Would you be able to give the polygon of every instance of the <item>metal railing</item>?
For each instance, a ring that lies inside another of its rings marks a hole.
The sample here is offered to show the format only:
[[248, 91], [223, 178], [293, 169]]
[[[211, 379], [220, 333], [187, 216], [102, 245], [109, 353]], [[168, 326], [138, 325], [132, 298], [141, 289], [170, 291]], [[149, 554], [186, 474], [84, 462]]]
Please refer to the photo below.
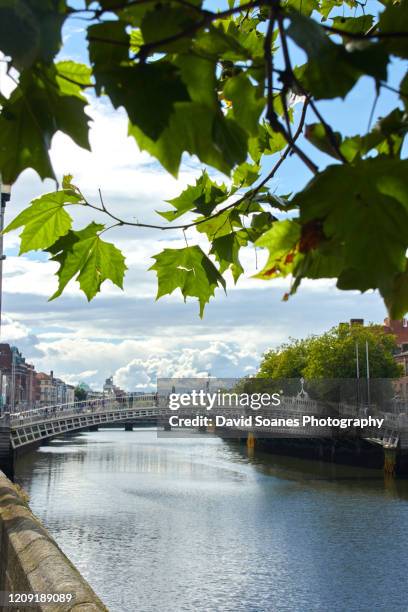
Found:
[[9, 418], [11, 427], [15, 427], [64, 418], [68, 418], [80, 415], [100, 413], [126, 409], [139, 408], [144, 404], [149, 403], [155, 407], [158, 394], [145, 394], [134, 396], [123, 396], [112, 398], [108, 398], [87, 400], [64, 404], [46, 406], [4, 415], [5, 419]]

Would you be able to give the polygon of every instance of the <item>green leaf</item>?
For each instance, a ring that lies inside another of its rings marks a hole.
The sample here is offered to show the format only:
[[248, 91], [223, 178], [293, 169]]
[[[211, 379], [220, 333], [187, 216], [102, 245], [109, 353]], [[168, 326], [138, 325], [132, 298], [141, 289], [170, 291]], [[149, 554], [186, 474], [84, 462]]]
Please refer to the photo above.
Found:
[[320, 13], [322, 16], [322, 21], [325, 21], [327, 19], [333, 8], [342, 6], [343, 4], [343, 0], [321, 0], [320, 9]]
[[17, 89], [4, 105], [0, 117], [0, 169], [4, 183], [13, 184], [21, 172], [27, 168], [34, 168], [41, 178], [53, 177], [53, 172], [48, 152], [49, 139], [45, 141], [41, 128], [32, 114], [26, 100]]
[[213, 126], [213, 140], [216, 147], [220, 152], [230, 168], [245, 161], [247, 156], [247, 137], [245, 133], [240, 127], [236, 121], [229, 119], [217, 114], [214, 119]]
[[[229, 20], [223, 20], [222, 26], [226, 32], [231, 45], [234, 44], [237, 52], [240, 48], [241, 57], [244, 58], [246, 53], [247, 59], [252, 59], [255, 66], [257, 60], [264, 59], [264, 38], [258, 30], [259, 23], [257, 19], [236, 19], [232, 18]], [[272, 42], [276, 41], [277, 32], [275, 31], [272, 38]], [[231, 43], [232, 39], [235, 43]], [[276, 49], [272, 48], [273, 52]]]
[[189, 100], [188, 92], [184, 84], [181, 80], [177, 68], [168, 62], [163, 61], [150, 64], [137, 64], [130, 66], [117, 68], [107, 72], [99, 71], [95, 73], [97, 85], [103, 87], [115, 108], [124, 107], [132, 124], [136, 126], [149, 138], [156, 141], [169, 123], [170, 117], [173, 112], [175, 103]]
[[350, 161], [365, 155], [374, 149], [380, 154], [386, 155], [392, 157], [398, 157], [401, 151], [404, 139], [408, 130], [408, 121], [406, 115], [398, 107], [385, 117], [379, 119], [373, 129], [367, 134], [363, 136], [357, 136], [345, 138], [341, 144], [340, 149], [344, 156]]
[[56, 81], [58, 84], [60, 91], [66, 95], [70, 95], [77, 96], [83, 99], [83, 89], [92, 86], [92, 72], [89, 66], [72, 61], [61, 61], [55, 64], [56, 72]]
[[139, 29], [133, 29], [130, 33], [130, 51], [136, 54], [139, 53], [140, 49], [142, 46], [144, 42], [141, 30]]
[[219, 110], [220, 106], [217, 94], [216, 63], [217, 62], [202, 58], [192, 54], [179, 54], [173, 59], [173, 63], [179, 70], [180, 77], [187, 88], [190, 97], [192, 101], [207, 105], [210, 110], [215, 112]]
[[234, 227], [243, 227], [237, 210], [233, 208], [234, 209], [229, 209], [217, 215], [204, 220], [200, 219], [200, 223], [196, 225], [196, 230], [201, 233], [205, 233], [210, 241], [212, 241], [217, 237], [223, 236], [230, 233]]
[[267, 280], [279, 276], [285, 276], [292, 271], [295, 248], [299, 242], [301, 229], [297, 221], [287, 219], [282, 221], [274, 222], [271, 229], [265, 232], [256, 242], [256, 246], [267, 248], [269, 251], [269, 257], [263, 269], [253, 277]]
[[198, 245], [181, 249], [166, 249], [153, 257], [156, 263], [149, 269], [156, 271], [158, 279], [158, 290], [156, 300], [167, 294], [171, 294], [175, 289], [179, 288], [185, 300], [189, 296], [198, 298], [200, 307], [200, 317], [203, 316], [204, 308], [214, 293], [216, 288], [220, 285], [225, 289], [225, 281], [214, 265]]
[[54, 178], [48, 152], [52, 136], [59, 130], [67, 134], [80, 146], [89, 149], [87, 116], [84, 112], [86, 102], [75, 95], [66, 95], [59, 87], [56, 77], [56, 72], [53, 68], [44, 68], [43, 72], [26, 71], [20, 78], [20, 83], [9, 98], [3, 105], [0, 116], [0, 169], [4, 182], [13, 183], [23, 170], [30, 167], [35, 169], [42, 179], [49, 177]]
[[97, 92], [100, 93], [103, 83], [99, 83], [98, 76], [99, 72], [113, 71], [118, 67], [129, 62], [129, 57], [130, 37], [126, 30], [127, 26], [126, 22], [120, 21], [110, 21], [94, 24], [88, 27], [87, 33], [87, 37], [89, 45], [89, 55], [91, 63], [94, 68], [94, 73], [96, 78]]
[[247, 60], [253, 58], [253, 53], [257, 51], [255, 46], [259, 40], [262, 46], [262, 39], [257, 37], [255, 32], [252, 37], [249, 41], [247, 34], [244, 39], [245, 45], [240, 42], [240, 32], [230, 19], [227, 26], [224, 22], [219, 22], [211, 25], [206, 31], [203, 30], [198, 33], [194, 44], [193, 49], [198, 55], [205, 56], [216, 60], [220, 59], [232, 61]]
[[338, 16], [334, 17], [332, 22], [334, 27], [345, 32], [356, 34], [365, 34], [370, 28], [373, 24], [374, 19], [372, 15], [362, 15], [358, 17], [342, 17]]
[[235, 186], [240, 187], [244, 187], [251, 186], [259, 177], [261, 169], [259, 165], [255, 164], [251, 164], [247, 162], [245, 162], [236, 168], [233, 174], [233, 182]]
[[[182, 155], [185, 151], [198, 157], [201, 161], [229, 175], [231, 168], [231, 159], [226, 158], [222, 149], [213, 141], [213, 125], [215, 118], [215, 113], [204, 104], [194, 102], [190, 103], [176, 103], [174, 111], [169, 120], [169, 124], [156, 141], [149, 138], [135, 125], [129, 124], [129, 135], [133, 136], [141, 150], [145, 150], [158, 159], [163, 166], [173, 175], [177, 176]], [[241, 146], [239, 145], [239, 152], [242, 156]]]
[[244, 73], [227, 80], [224, 86], [224, 97], [232, 102], [233, 115], [236, 120], [249, 134], [254, 135], [258, 134], [259, 118], [265, 106], [265, 100], [259, 88], [252, 85], [249, 78]]
[[213, 240], [210, 253], [215, 256], [220, 265], [220, 272], [222, 273], [229, 269], [231, 270], [235, 284], [244, 271], [244, 269], [239, 259], [239, 252], [241, 247], [247, 245], [247, 240], [244, 232], [240, 231], [235, 231], [222, 235], [218, 235]]
[[102, 284], [106, 280], [110, 280], [123, 290], [123, 280], [126, 269], [125, 259], [121, 251], [112, 244], [102, 240], [98, 234], [106, 227], [100, 224], [92, 223], [80, 231], [70, 231], [47, 250], [53, 254], [52, 260], [57, 261], [60, 265], [57, 275], [59, 279], [59, 285], [57, 290], [50, 299], [51, 301], [60, 295], [70, 280], [75, 276], [89, 302], [99, 292]]
[[[155, 43], [177, 35], [188, 30], [197, 20], [201, 20], [200, 14], [186, 6], [172, 6], [157, 3], [150, 11], [146, 12], [141, 22], [141, 31], [145, 43]], [[173, 52], [188, 51], [191, 44], [191, 38], [194, 34], [193, 30], [190, 36], [182, 37], [174, 41], [155, 46], [154, 52]]]
[[229, 194], [225, 185], [218, 185], [209, 178], [207, 172], [203, 172], [197, 180], [195, 185], [190, 185], [178, 196], [168, 201], [176, 210], [157, 212], [168, 221], [173, 221], [188, 212], [194, 212], [206, 215], [210, 215], [217, 205], [225, 200]]
[[407, 0], [402, 0], [397, 5], [390, 4], [381, 14], [379, 21], [379, 29], [381, 33], [388, 33], [397, 32], [406, 34], [406, 36], [399, 36], [387, 38], [384, 43], [389, 52], [400, 57], [408, 58], [408, 47], [407, 43], [408, 31], [408, 4]]
[[4, 54], [13, 58], [16, 68], [19, 69], [32, 64], [36, 57], [38, 52], [40, 41], [40, 27], [35, 15], [27, 4], [21, 0], [1, 0], [0, 5], [0, 40], [1, 50]]
[[20, 254], [33, 250], [45, 249], [51, 245], [61, 236], [67, 233], [72, 224], [72, 219], [66, 211], [64, 207], [68, 204], [76, 204], [82, 200], [80, 196], [71, 192], [60, 191], [58, 192], [46, 194], [33, 201], [31, 205], [20, 213], [4, 230], [5, 233], [23, 226], [25, 226], [21, 236]]
[[408, 259], [404, 271], [391, 278], [380, 286], [380, 291], [388, 310], [391, 320], [400, 320], [405, 316], [408, 311]]
[[[318, 98], [333, 98], [339, 96], [344, 97], [353, 86], [358, 77], [356, 70], [343, 60], [345, 52], [342, 47], [332, 42], [319, 25], [312, 20], [292, 12], [290, 25], [287, 31], [296, 44], [308, 54], [308, 62], [303, 67], [302, 74], [300, 79], [306, 89], [312, 93]], [[336, 69], [336, 79], [332, 77]]]
[[306, 90], [311, 92], [316, 99], [328, 99], [338, 97], [345, 97], [363, 73], [373, 76], [377, 80], [387, 78], [387, 70], [388, 56], [381, 45], [365, 43], [365, 47], [346, 50], [344, 46], [335, 44], [317, 22], [302, 15], [292, 12], [290, 17], [291, 22], [287, 31], [294, 42], [308, 54], [308, 62], [299, 70], [300, 80]]
[[[160, 22], [170, 19], [174, 28], [177, 28], [177, 21], [175, 17], [170, 16], [163, 11], [168, 7], [166, 5], [171, 3], [165, 3], [135, 2], [130, 2], [126, 3], [122, 2], [119, 7], [115, 12], [119, 17], [133, 26], [140, 28], [145, 20], [144, 27], [147, 28], [146, 21], [148, 13], [153, 13], [151, 28], [156, 24], [157, 31], [161, 35], [165, 31], [166, 25]], [[197, 16], [197, 11], [191, 11], [192, 6], [201, 7], [201, 0], [189, 0], [188, 5], [183, 3], [186, 14], [191, 14]], [[118, 0], [107, 0], [111, 2], [114, 8], [118, 6]]]
[[408, 72], [407, 72], [401, 81], [399, 88], [400, 92], [400, 98], [405, 107], [405, 110], [408, 110]]
[[67, 16], [65, 3], [35, 2], [30, 2], [22, 0], [0, 0], [0, 48], [3, 53], [12, 57], [13, 65], [20, 71], [25, 68], [32, 66], [38, 59], [47, 62], [51, 62], [60, 49], [61, 43], [61, 28]]
[[[365, 290], [367, 287], [376, 288], [390, 277], [402, 271], [405, 264], [405, 252], [408, 246], [408, 161], [403, 161], [378, 158], [356, 162], [353, 166], [343, 165], [331, 166], [314, 178], [303, 191], [295, 196], [292, 202], [300, 207], [300, 219], [303, 224], [322, 222], [323, 231], [320, 240], [333, 240], [343, 245], [348, 288]], [[344, 286], [345, 278], [341, 275], [338, 286]], [[315, 239], [313, 246], [319, 246], [319, 241]], [[355, 285], [349, 286], [352, 278]]]
[[[315, 146], [322, 151], [338, 159], [341, 159], [338, 152], [327, 134], [324, 126], [320, 123], [316, 123], [307, 125], [305, 131], [305, 137]], [[337, 144], [337, 146], [340, 150], [342, 139], [340, 132], [332, 132], [332, 137]]]
[[262, 155], [272, 155], [282, 150], [287, 146], [287, 142], [283, 135], [278, 132], [274, 132], [268, 124], [264, 123], [259, 125], [258, 136], [249, 138], [248, 145], [249, 153], [252, 159], [258, 164], [260, 163]]
[[319, 0], [285, 0], [282, 6], [292, 9], [301, 13], [307, 16], [310, 16], [314, 10], [319, 10]]
[[[324, 241], [316, 247], [306, 252], [295, 258], [292, 272], [296, 283], [296, 279], [308, 278], [312, 279], [335, 278], [341, 274], [344, 267], [344, 251], [341, 245], [333, 241]], [[291, 293], [294, 293], [293, 288]]]

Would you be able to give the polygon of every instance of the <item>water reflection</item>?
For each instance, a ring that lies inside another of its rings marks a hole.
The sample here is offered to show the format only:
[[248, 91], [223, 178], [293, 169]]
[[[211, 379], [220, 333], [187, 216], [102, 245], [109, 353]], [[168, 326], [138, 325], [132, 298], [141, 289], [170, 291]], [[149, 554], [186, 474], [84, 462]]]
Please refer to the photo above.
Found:
[[30, 493], [32, 509], [39, 515], [63, 549], [83, 573], [113, 612], [243, 611], [247, 612], [280, 611], [392, 611], [406, 609], [408, 590], [405, 575], [405, 560], [408, 541], [408, 487], [405, 481], [385, 481], [381, 472], [352, 468], [256, 453], [252, 458], [247, 457], [244, 447], [214, 438], [157, 438], [155, 431], [141, 430], [131, 432], [103, 430], [52, 442], [38, 451], [19, 460], [16, 478]]

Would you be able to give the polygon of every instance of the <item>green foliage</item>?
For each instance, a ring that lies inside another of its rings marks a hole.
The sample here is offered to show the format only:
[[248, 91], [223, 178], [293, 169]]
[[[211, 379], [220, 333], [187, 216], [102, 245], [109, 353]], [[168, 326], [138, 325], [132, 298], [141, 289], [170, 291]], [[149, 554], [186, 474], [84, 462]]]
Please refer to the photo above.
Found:
[[[317, 99], [323, 99], [339, 97], [345, 97], [362, 74], [366, 74], [378, 79], [386, 79], [387, 75], [386, 71], [388, 60], [387, 54], [376, 44], [369, 44], [362, 49], [346, 50], [344, 44], [336, 44], [328, 37], [315, 21], [293, 12], [288, 33], [297, 45], [305, 51], [308, 57], [308, 62], [302, 67], [300, 80], [304, 89], [309, 92]], [[332, 78], [334, 66], [336, 70], [336, 77]]]
[[181, 249], [166, 249], [159, 254], [154, 256], [155, 263], [150, 269], [156, 271], [158, 279], [158, 288], [157, 299], [167, 294], [171, 294], [176, 289], [180, 289], [185, 301], [188, 296], [197, 297], [200, 305], [200, 316], [202, 317], [205, 305], [214, 294], [215, 289], [220, 285], [225, 288], [225, 281], [212, 262], [198, 245]]
[[369, 352], [370, 374], [371, 378], [394, 378], [400, 376], [400, 366], [394, 361], [393, 352], [396, 348], [395, 337], [385, 331], [381, 326], [375, 325], [368, 326], [342, 324], [319, 336], [313, 336], [303, 340], [292, 340], [276, 349], [266, 352], [263, 358], [256, 376], [262, 378], [295, 378], [304, 377], [309, 380], [318, 379], [352, 379], [356, 377], [357, 366], [356, 359], [356, 344], [360, 347], [360, 377], [366, 377], [364, 354], [367, 341]]
[[289, 343], [285, 343], [275, 350], [267, 351], [264, 355], [256, 377], [270, 379], [298, 378], [302, 377], [307, 363], [309, 345], [311, 341], [309, 339], [303, 340], [297, 340], [291, 339]]
[[[363, 4], [357, 0], [282, 0], [278, 2], [229, 2], [226, 10], [203, 9], [201, 0], [153, 2], [86, 1], [84, 10], [63, 0], [0, 0], [0, 49], [17, 86], [8, 98], [0, 89], [0, 173], [4, 182], [13, 183], [26, 168], [33, 168], [42, 179], [55, 177], [49, 154], [52, 138], [60, 130], [81, 147], [88, 148], [87, 93], [107, 97], [115, 109], [124, 108], [129, 120], [128, 134], [176, 177], [183, 157], [191, 156], [205, 166], [196, 182], [170, 201], [170, 209], [159, 212], [165, 227], [189, 232], [188, 241], [205, 237], [209, 246], [165, 250], [154, 257], [159, 286], [158, 297], [180, 288], [182, 295], [199, 298], [200, 314], [218, 285], [225, 288], [224, 274], [230, 274], [235, 282], [244, 272], [242, 250], [249, 247], [269, 250], [266, 263], [255, 276], [265, 280], [289, 276], [292, 280], [284, 299], [295, 292], [304, 278], [336, 278], [339, 289], [379, 290], [393, 318], [408, 312], [408, 278], [406, 254], [408, 247], [408, 169], [404, 144], [408, 126], [408, 75], [404, 74], [398, 87], [390, 77], [392, 63], [402, 72], [408, 49], [408, 0]], [[64, 177], [61, 190], [35, 199], [5, 230], [22, 228], [20, 253], [41, 249], [59, 264], [57, 297], [74, 277], [89, 300], [93, 298], [107, 278], [121, 288], [126, 267], [120, 250], [100, 237], [113, 226], [144, 225], [119, 218], [103, 204], [90, 203], [73, 182], [73, 176]], [[343, 133], [335, 119], [329, 126], [321, 100], [341, 99], [348, 105], [351, 90], [363, 79], [372, 83], [374, 95], [366, 104], [368, 128], [360, 134]], [[83, 17], [90, 66], [70, 60], [58, 61], [62, 26]], [[275, 193], [273, 179], [287, 158], [296, 155], [314, 176], [302, 190], [291, 195]], [[84, 229], [72, 230], [77, 207], [92, 207], [98, 218]], [[376, 117], [376, 102], [387, 90], [388, 115]], [[302, 49], [306, 62], [299, 67], [293, 64], [293, 46]], [[226, 175], [225, 185], [213, 177], [212, 168]], [[110, 226], [99, 221], [108, 215]]]
[[47, 249], [70, 230], [72, 223], [72, 219], [65, 209], [65, 205], [78, 203], [81, 199], [78, 194], [66, 190], [44, 195], [33, 201], [29, 208], [24, 210], [6, 227], [5, 233], [24, 226], [24, 230], [20, 235], [21, 240], [20, 247], [20, 254], [33, 250]]
[[57, 274], [59, 281], [58, 289], [50, 299], [54, 299], [60, 295], [70, 280], [75, 277], [89, 301], [98, 293], [103, 282], [109, 279], [118, 287], [123, 288], [123, 279], [126, 269], [125, 260], [121, 252], [112, 244], [101, 240], [100, 235], [105, 228], [101, 225], [92, 223], [81, 231], [70, 231], [54, 243], [48, 250], [52, 255], [52, 260], [61, 264]]
[[267, 279], [276, 276], [286, 276], [292, 270], [295, 254], [295, 250], [299, 241], [301, 228], [297, 222], [292, 220], [284, 220], [279, 222], [275, 222], [270, 229], [261, 235], [256, 242], [257, 246], [268, 248], [269, 252], [269, 257], [263, 269], [256, 275], [258, 278]]
[[[339, 288], [364, 290], [370, 287], [379, 288], [396, 272], [403, 272], [405, 265], [405, 253], [408, 242], [408, 161], [377, 158], [357, 162], [352, 166], [331, 166], [322, 174], [313, 179], [303, 192], [295, 197], [295, 201], [301, 202], [301, 220], [304, 226], [321, 221], [321, 236], [316, 238], [316, 244], [307, 247], [318, 247], [319, 243], [328, 240], [337, 246], [341, 251], [344, 263], [339, 273]], [[376, 257], [379, 251], [382, 257]], [[354, 187], [350, 193], [350, 185]], [[376, 265], [371, 265], [375, 259]], [[332, 191], [335, 183], [336, 190]]]
[[173, 221], [188, 212], [198, 213], [206, 216], [211, 214], [217, 205], [221, 203], [227, 199], [229, 193], [224, 185], [218, 185], [210, 179], [207, 173], [204, 171], [194, 186], [188, 186], [179, 196], [168, 201], [176, 210], [173, 211], [159, 212], [160, 215], [169, 221]]
[[84, 388], [79, 385], [77, 385], [74, 390], [75, 396], [75, 400], [78, 401], [83, 401], [87, 399], [87, 392]]

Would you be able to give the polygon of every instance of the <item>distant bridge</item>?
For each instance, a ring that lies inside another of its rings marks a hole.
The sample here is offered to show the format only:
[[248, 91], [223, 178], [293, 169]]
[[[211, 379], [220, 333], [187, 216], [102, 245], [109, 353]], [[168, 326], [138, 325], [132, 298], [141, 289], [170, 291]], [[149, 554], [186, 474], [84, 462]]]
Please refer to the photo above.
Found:
[[7, 413], [0, 418], [0, 466], [8, 475], [13, 476], [14, 457], [16, 453], [23, 452], [33, 445], [37, 445], [46, 440], [62, 434], [112, 424], [148, 423], [157, 424], [159, 413], [156, 394], [147, 394], [113, 399], [94, 400], [54, 406], [48, 406], [11, 414]]

